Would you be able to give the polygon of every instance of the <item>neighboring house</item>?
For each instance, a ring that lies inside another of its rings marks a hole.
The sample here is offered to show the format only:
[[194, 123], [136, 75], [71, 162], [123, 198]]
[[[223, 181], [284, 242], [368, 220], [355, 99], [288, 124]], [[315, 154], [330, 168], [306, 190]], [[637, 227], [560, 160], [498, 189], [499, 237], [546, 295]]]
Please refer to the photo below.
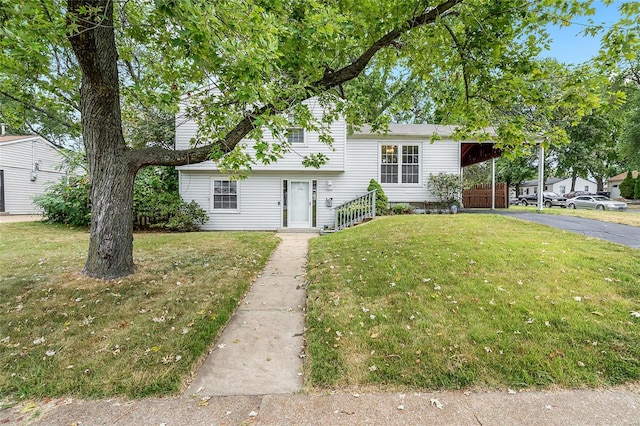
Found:
[[[274, 230], [282, 228], [320, 228], [333, 226], [335, 207], [365, 193], [372, 177], [380, 183], [391, 204], [400, 202], [417, 204], [436, 200], [429, 189], [429, 174], [447, 173], [460, 174], [461, 166], [483, 161], [500, 155], [491, 143], [481, 144], [476, 142], [460, 143], [451, 138], [453, 127], [428, 125], [391, 125], [389, 134], [382, 137], [366, 129], [348, 136], [345, 120], [338, 120], [332, 124], [333, 150], [319, 140], [318, 133], [295, 128], [290, 129], [289, 140], [293, 150], [271, 165], [254, 164], [248, 179], [234, 180], [220, 171], [213, 161], [177, 167], [179, 171], [180, 193], [186, 202], [194, 200], [209, 213], [209, 220], [202, 228], [206, 230]], [[196, 136], [197, 126], [192, 120], [176, 126], [176, 149], [190, 148], [190, 139]], [[304, 155], [320, 152], [330, 159], [321, 169], [305, 168], [301, 163]], [[310, 111], [317, 115], [322, 110], [309, 100]], [[441, 139], [432, 143], [430, 138], [437, 133]], [[270, 134], [265, 131], [265, 139], [273, 141]]]
[[58, 169], [64, 157], [61, 151], [44, 139], [38, 136], [12, 135], [1, 135], [0, 140], [0, 212], [11, 214], [36, 214], [41, 212], [33, 202], [34, 196], [43, 193], [49, 185], [58, 181], [66, 173]]
[[[607, 182], [607, 187], [610, 194], [610, 198], [621, 198], [619, 186], [622, 181], [627, 177], [628, 172], [626, 172], [609, 178]], [[632, 176], [634, 179], [638, 177], [640, 171], [632, 171]]]
[[[544, 184], [544, 191], [550, 191], [562, 195], [571, 192], [571, 188], [572, 178], [548, 178]], [[575, 184], [574, 191], [587, 191], [595, 194], [597, 190], [597, 183], [580, 177], [577, 177]], [[521, 182], [520, 187], [520, 196], [525, 195], [536, 194], [538, 189], [538, 179]]]

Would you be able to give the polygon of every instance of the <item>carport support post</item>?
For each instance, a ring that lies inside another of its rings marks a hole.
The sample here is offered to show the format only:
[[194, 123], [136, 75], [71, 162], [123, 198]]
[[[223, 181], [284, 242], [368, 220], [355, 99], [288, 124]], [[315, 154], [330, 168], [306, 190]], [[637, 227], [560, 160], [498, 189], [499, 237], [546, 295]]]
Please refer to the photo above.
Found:
[[544, 180], [544, 149], [543, 145], [539, 142], [539, 152], [538, 159], [539, 163], [538, 170], [538, 195], [537, 199], [538, 203], [538, 210], [541, 211], [543, 210], [543, 202]]
[[491, 209], [495, 211], [495, 184], [496, 186], [495, 179], [495, 158], [492, 158], [492, 190]]

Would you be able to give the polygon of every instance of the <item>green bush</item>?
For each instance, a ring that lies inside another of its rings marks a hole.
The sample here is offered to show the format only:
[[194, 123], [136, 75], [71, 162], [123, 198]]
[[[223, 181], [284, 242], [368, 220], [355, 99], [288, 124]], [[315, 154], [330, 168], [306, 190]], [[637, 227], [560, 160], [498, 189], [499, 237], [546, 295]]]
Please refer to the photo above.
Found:
[[409, 214], [413, 213], [414, 209], [414, 207], [410, 205], [401, 203], [392, 206], [391, 209], [392, 213], [396, 215], [403, 214]]
[[619, 185], [621, 198], [622, 197], [626, 199], [630, 199], [634, 198], [634, 181], [631, 169], [629, 170], [626, 177]]
[[202, 209], [198, 203], [192, 200], [189, 204], [182, 201], [176, 212], [171, 216], [167, 222], [153, 225], [155, 227], [159, 227], [165, 230], [180, 232], [190, 232], [199, 230], [202, 225], [208, 220], [208, 216], [205, 210]]
[[635, 178], [634, 193], [634, 199], [640, 199], [640, 173], [636, 179]]
[[133, 204], [134, 217], [144, 216], [152, 226], [153, 225], [166, 223], [170, 218], [174, 214], [179, 210], [182, 201], [178, 191], [178, 172], [172, 167], [147, 167], [140, 170], [137, 175], [134, 183]]
[[381, 186], [375, 179], [371, 179], [367, 189], [369, 191], [376, 190], [376, 215], [382, 216], [386, 214], [388, 206], [388, 198], [384, 192]]
[[[133, 218], [145, 217], [143, 225], [134, 220], [134, 226], [138, 228], [148, 226], [169, 231], [178, 231], [182, 232], [198, 230], [208, 219], [207, 213], [194, 201], [186, 204], [181, 198], [178, 191], [178, 173], [173, 167], [148, 167], [139, 171], [134, 183], [133, 206]], [[35, 198], [35, 203], [43, 209], [45, 220], [51, 223], [60, 223], [75, 226], [88, 226], [91, 218], [89, 197], [90, 187], [87, 175], [62, 180], [52, 186], [43, 194]]]
[[460, 199], [463, 189], [461, 176], [454, 174], [440, 173], [436, 175], [430, 174], [429, 183], [432, 194], [437, 198], [441, 208], [448, 208], [453, 205], [460, 205]]
[[43, 210], [43, 216], [44, 220], [50, 223], [60, 223], [79, 227], [88, 226], [91, 216], [89, 197], [90, 184], [87, 176], [74, 176], [76, 177], [63, 178], [58, 182], [49, 187], [45, 193], [38, 195], [34, 198], [34, 203]]

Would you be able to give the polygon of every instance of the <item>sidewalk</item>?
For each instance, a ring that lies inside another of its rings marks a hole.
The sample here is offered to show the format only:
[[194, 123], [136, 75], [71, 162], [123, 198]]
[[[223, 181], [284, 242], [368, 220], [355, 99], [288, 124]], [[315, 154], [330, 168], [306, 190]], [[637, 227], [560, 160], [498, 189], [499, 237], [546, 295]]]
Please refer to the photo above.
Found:
[[345, 391], [326, 394], [302, 394], [302, 361], [299, 356], [303, 344], [306, 258], [308, 241], [314, 234], [279, 234], [282, 242], [272, 255], [260, 277], [255, 282], [241, 305], [182, 397], [153, 398], [129, 401], [120, 399], [86, 401], [64, 398], [32, 404], [26, 401], [17, 406], [0, 411], [0, 424], [87, 425], [351, 425], [358, 424], [399, 425], [640, 425], [640, 383], [604, 390], [564, 390], [539, 392], [479, 391], [353, 393]]
[[[640, 390], [636, 387], [611, 390], [577, 390], [542, 392], [468, 392], [352, 394], [313, 395], [295, 394], [214, 397], [204, 399], [191, 397], [173, 398], [156, 398], [133, 401], [115, 400], [85, 401], [59, 400], [41, 408], [44, 413], [35, 423], [45, 425], [163, 425], [358, 425], [543, 425], [640, 425]], [[4, 416], [0, 411], [0, 421]]]

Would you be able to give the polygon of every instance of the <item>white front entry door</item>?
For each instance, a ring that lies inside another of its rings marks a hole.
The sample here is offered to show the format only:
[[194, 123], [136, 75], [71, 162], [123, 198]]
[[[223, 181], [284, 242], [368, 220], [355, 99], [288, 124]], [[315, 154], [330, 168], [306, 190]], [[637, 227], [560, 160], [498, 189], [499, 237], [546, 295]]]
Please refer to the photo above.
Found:
[[309, 182], [291, 181], [288, 193], [289, 219], [288, 227], [293, 228], [310, 228], [311, 210], [311, 196]]

